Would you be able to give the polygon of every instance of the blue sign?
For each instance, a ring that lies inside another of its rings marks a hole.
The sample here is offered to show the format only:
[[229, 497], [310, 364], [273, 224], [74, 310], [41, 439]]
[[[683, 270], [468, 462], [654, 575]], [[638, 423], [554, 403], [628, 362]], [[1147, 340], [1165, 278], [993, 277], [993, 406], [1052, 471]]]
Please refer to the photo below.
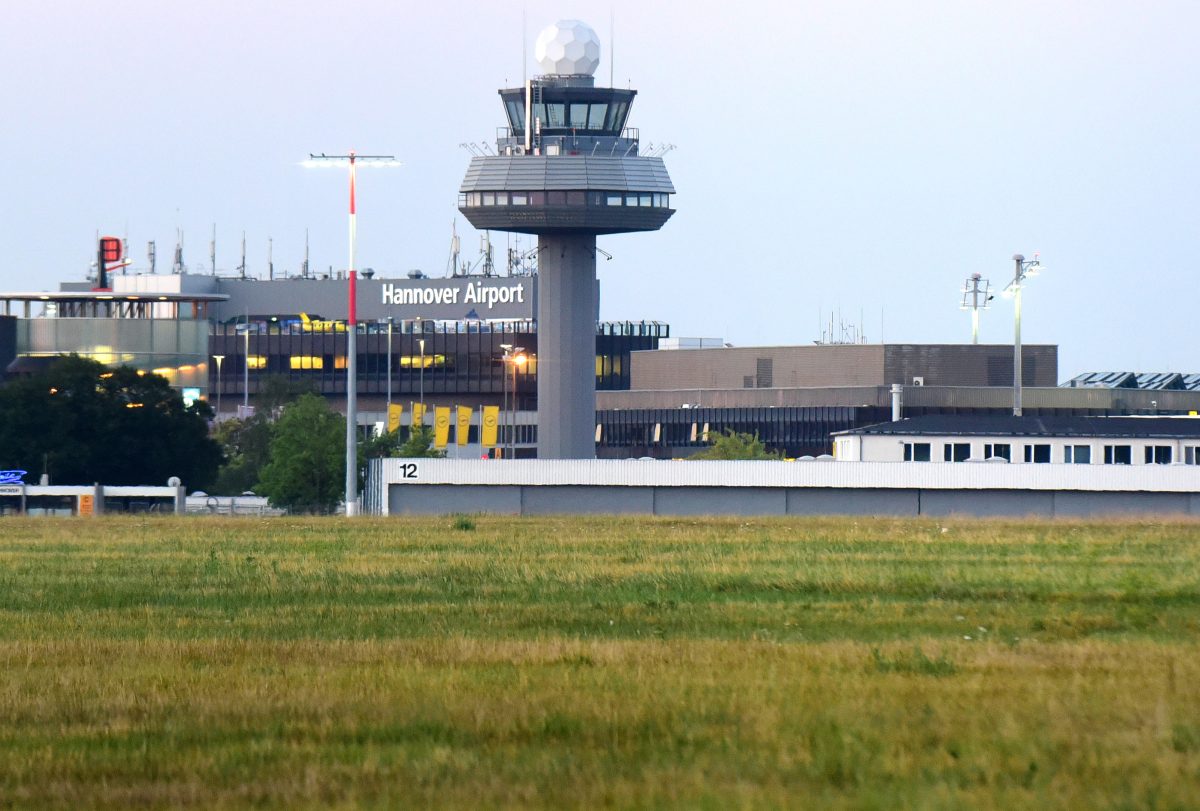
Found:
[[26, 474], [27, 476], [27, 471], [23, 470], [0, 470], [0, 484], [24, 484], [23, 479]]

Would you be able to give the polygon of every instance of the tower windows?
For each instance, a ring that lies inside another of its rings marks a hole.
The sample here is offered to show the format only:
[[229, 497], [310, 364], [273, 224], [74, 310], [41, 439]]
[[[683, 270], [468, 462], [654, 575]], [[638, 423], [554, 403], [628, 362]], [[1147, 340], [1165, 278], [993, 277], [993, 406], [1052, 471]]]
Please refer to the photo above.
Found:
[[570, 206], [574, 207], [591, 206], [616, 206], [670, 208], [670, 195], [666, 193], [609, 191], [555, 190], [551, 191], [492, 191], [459, 193], [459, 207], [502, 206]]

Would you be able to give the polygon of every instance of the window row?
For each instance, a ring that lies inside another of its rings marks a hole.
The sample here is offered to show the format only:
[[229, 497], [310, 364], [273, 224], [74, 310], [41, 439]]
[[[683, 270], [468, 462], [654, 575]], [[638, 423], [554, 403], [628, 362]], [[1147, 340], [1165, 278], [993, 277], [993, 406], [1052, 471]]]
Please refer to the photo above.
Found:
[[[628, 110], [628, 102], [609, 104], [605, 102], [576, 102], [572, 103], [550, 102], [531, 104], [531, 114], [538, 128], [546, 129], [600, 130], [616, 132], [623, 126]], [[506, 104], [509, 121], [515, 134], [523, 135], [525, 113], [523, 100], [508, 100]]]
[[[1056, 462], [1067, 464], [1093, 464], [1093, 446], [1085, 444], [1071, 444], [1056, 446], [1050, 443], [1028, 443], [1022, 445], [1022, 460], [1026, 463], [1042, 464]], [[1131, 465], [1136, 457], [1140, 457], [1142, 463], [1167, 465], [1175, 462], [1174, 446], [1168, 445], [1145, 445], [1135, 454], [1135, 446], [1128, 444], [1104, 444], [1102, 462], [1108, 465]], [[1012, 445], [1008, 443], [988, 443], [983, 445], [983, 457], [972, 456], [972, 444], [968, 442], [942, 442], [942, 460], [946, 462], [961, 462], [975, 460], [997, 460], [1012, 461]], [[932, 442], [904, 442], [903, 447], [903, 461], [932, 461]], [[1190, 445], [1183, 448], [1183, 464], [1200, 466], [1200, 445]]]
[[665, 193], [605, 191], [490, 191], [463, 193], [459, 195], [459, 207], [530, 206], [536, 207], [549, 206], [614, 206], [670, 208], [670, 195]]

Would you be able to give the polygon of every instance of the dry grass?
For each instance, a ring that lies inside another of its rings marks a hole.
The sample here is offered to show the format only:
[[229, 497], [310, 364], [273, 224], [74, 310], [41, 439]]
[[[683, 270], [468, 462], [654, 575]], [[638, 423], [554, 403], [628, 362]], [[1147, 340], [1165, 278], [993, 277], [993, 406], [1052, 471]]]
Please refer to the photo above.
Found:
[[499, 519], [408, 521], [170, 519], [4, 520], [0, 534], [0, 807], [468, 807], [1191, 808], [1200, 790], [1200, 523], [1137, 523], [825, 520]]

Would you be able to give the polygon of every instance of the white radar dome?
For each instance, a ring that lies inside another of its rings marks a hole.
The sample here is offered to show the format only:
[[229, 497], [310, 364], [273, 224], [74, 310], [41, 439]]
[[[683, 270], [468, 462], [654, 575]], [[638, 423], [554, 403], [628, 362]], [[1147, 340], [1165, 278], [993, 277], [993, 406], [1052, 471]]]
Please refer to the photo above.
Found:
[[593, 75], [600, 62], [600, 42], [594, 30], [585, 23], [575, 20], [562, 20], [545, 28], [539, 33], [535, 46], [535, 57], [545, 74], [556, 75]]

